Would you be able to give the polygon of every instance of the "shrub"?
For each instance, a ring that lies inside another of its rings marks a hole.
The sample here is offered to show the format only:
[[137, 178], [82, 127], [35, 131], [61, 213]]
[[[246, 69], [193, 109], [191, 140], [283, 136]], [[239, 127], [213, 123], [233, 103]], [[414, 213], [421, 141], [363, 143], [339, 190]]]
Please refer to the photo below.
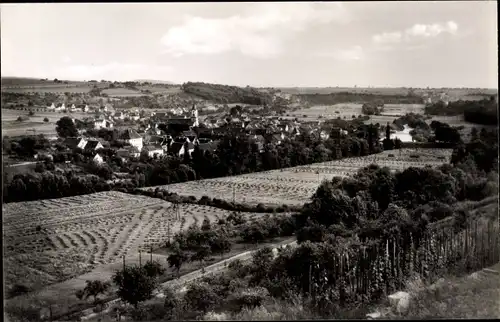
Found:
[[7, 298], [11, 298], [14, 297], [31, 292], [32, 290], [31, 288], [25, 285], [21, 284], [14, 284], [10, 289], [7, 295]]
[[188, 290], [184, 296], [184, 298], [188, 306], [193, 309], [204, 313], [215, 306], [220, 300], [218, 296], [214, 291], [212, 287], [206, 283], [197, 283], [189, 285]]

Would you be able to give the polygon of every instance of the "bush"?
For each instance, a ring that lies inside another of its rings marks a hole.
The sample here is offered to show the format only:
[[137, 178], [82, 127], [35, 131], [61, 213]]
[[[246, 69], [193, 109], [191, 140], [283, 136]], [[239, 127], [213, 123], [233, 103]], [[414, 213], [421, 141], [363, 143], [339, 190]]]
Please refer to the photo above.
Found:
[[49, 123], [49, 119], [46, 117], [42, 120], [47, 123], [48, 121]]
[[31, 292], [32, 290], [31, 288], [25, 285], [21, 284], [14, 284], [8, 292], [7, 297], [8, 298], [16, 297], [17, 296]]
[[212, 286], [211, 286], [206, 283], [197, 283], [189, 285], [188, 290], [184, 296], [184, 298], [188, 306], [193, 309], [204, 313], [215, 306], [220, 300], [218, 296], [214, 291]]

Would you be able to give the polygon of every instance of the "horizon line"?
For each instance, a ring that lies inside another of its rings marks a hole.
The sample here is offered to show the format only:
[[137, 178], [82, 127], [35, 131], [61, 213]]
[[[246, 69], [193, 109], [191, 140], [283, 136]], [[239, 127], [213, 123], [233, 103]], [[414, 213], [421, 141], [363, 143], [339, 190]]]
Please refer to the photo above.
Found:
[[[244, 87], [248, 86], [256, 88], [347, 88], [352, 89], [356, 88], [361, 89], [371, 88], [369, 89], [386, 88], [397, 88], [420, 89], [481, 89], [498, 90], [498, 87], [483, 87], [453, 86], [424, 86], [392, 85], [370, 85], [366, 86], [350, 85], [309, 85], [305, 86], [297, 85], [292, 86], [270, 85], [237, 85], [220, 83], [201, 81], [196, 81], [190, 80], [182, 82], [176, 82], [167, 80], [151, 79], [143, 78], [145, 79], [138, 78], [135, 80], [125, 80], [121, 81], [113, 80], [104, 80], [107, 82], [118, 82], [122, 83], [127, 82], [148, 81], [170, 82], [172, 84], [164, 84], [167, 85], [181, 85], [188, 82], [231, 86]], [[1, 79], [8, 78], [31, 79], [44, 80], [46, 79], [50, 81], [49, 77], [41, 77], [15, 76], [3, 76], [2, 74]], [[66, 79], [60, 79], [56, 78], [60, 81], [79, 82], [90, 82], [90, 80]], [[99, 79], [94, 81], [101, 82]]]

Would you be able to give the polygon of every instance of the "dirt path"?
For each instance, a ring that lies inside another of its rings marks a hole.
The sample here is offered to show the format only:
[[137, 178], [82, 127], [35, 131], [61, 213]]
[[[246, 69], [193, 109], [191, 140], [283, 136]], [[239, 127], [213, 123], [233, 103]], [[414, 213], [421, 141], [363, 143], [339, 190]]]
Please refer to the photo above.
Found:
[[[206, 267], [204, 273], [200, 269], [184, 275], [177, 279], [165, 282], [160, 285], [159, 289], [170, 287], [180, 293], [185, 292], [187, 285], [207, 275], [220, 273], [226, 269], [230, 262], [237, 260], [246, 261], [251, 259], [253, 254], [256, 250], [244, 252], [222, 261], [216, 263]], [[275, 249], [282, 246], [289, 245], [293, 246], [297, 243], [294, 237], [279, 243], [268, 245]], [[83, 316], [81, 320], [90, 320], [98, 315], [90, 309], [82, 311]], [[120, 302], [119, 298], [111, 301], [107, 302], [108, 306], [115, 304]], [[99, 315], [109, 313], [110, 309], [107, 309], [102, 312]]]

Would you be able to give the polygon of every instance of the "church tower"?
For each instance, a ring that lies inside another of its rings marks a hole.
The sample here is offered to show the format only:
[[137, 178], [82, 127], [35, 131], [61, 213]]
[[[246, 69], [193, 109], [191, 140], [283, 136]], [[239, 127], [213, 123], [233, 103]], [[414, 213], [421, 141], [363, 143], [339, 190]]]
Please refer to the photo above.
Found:
[[191, 116], [194, 120], [193, 127], [198, 127], [199, 125], [198, 115], [198, 111], [194, 102], [191, 111]]

